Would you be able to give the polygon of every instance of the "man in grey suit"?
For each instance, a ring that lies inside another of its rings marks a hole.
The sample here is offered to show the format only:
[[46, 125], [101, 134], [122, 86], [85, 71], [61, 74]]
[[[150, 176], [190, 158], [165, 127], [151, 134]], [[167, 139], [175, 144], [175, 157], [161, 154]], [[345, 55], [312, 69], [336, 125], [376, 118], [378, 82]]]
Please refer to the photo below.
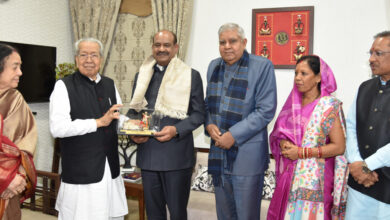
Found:
[[245, 49], [247, 40], [241, 27], [233, 23], [229, 23], [221, 26], [218, 32], [219, 36], [219, 48], [221, 57], [210, 62], [207, 73], [206, 118], [205, 126], [207, 134], [211, 136], [211, 142], [208, 169], [213, 178], [215, 189], [216, 206], [218, 219], [260, 219], [261, 196], [263, 186], [264, 172], [268, 167], [269, 159], [267, 126], [274, 116], [276, 108], [277, 99], [274, 69], [272, 63], [267, 59], [249, 54]]
[[177, 220], [188, 219], [186, 210], [189, 197], [192, 170], [195, 163], [193, 138], [192, 131], [204, 123], [204, 99], [202, 82], [199, 72], [192, 69], [176, 57], [178, 46], [175, 34], [170, 31], [163, 30], [154, 35], [152, 50], [153, 55], [145, 60], [136, 76], [132, 99], [130, 104], [130, 108], [139, 109], [145, 107], [152, 109], [164, 115], [160, 124], [162, 131], [156, 132], [152, 138], [136, 136], [131, 137], [133, 141], [139, 144], [137, 152], [137, 166], [141, 168], [143, 182], [147, 216], [149, 220], [162, 219], [167, 219], [166, 206], [168, 206], [171, 220]]

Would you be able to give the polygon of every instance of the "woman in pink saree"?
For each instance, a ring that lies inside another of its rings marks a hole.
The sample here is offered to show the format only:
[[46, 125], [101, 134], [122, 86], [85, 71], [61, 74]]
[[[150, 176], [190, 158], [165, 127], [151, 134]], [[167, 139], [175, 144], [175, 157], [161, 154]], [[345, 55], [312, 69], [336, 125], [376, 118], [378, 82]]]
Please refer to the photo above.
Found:
[[343, 155], [345, 150], [345, 128], [341, 101], [330, 95], [337, 87], [333, 72], [325, 62], [317, 56], [310, 55], [301, 57], [297, 62], [294, 80], [294, 87], [282, 109], [275, 124], [274, 129], [270, 136], [271, 150], [276, 162], [276, 188], [268, 212], [267, 218], [271, 220], [278, 219], [342, 219], [345, 213], [347, 166], [347, 162]]

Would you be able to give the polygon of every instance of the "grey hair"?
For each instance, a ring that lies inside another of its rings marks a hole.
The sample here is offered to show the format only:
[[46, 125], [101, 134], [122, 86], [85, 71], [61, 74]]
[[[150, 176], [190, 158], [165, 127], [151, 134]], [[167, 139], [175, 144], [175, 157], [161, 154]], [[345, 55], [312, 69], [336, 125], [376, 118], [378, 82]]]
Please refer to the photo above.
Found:
[[83, 38], [79, 39], [76, 43], [75, 41], [74, 47], [75, 46], [76, 55], [79, 55], [79, 44], [82, 42], [93, 42], [98, 44], [99, 46], [99, 50], [100, 56], [103, 56], [103, 44], [98, 39], [90, 37], [86, 37], [88, 38]]
[[224, 32], [229, 30], [233, 30], [237, 31], [237, 32], [239, 36], [242, 40], [245, 39], [245, 34], [243, 28], [238, 25], [239, 24], [233, 23], [227, 23], [223, 25], [219, 28], [218, 32], [218, 36], [219, 36]]
[[379, 33], [374, 36], [374, 39], [385, 37], [390, 37], [390, 31], [383, 31]]

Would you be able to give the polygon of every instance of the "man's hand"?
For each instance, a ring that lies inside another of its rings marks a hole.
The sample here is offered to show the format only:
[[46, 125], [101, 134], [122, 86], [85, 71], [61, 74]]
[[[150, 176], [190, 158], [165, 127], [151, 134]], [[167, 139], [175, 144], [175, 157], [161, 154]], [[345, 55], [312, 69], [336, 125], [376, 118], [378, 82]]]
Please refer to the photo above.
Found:
[[374, 171], [373, 171], [370, 173], [364, 173], [362, 168], [363, 162], [361, 161], [358, 161], [351, 163], [349, 166], [350, 173], [354, 179], [356, 181], [360, 184], [362, 184], [366, 187], [370, 187], [370, 186], [374, 185], [374, 183], [378, 181], [378, 174]]
[[140, 144], [147, 142], [149, 139], [149, 137], [147, 136], [130, 136], [130, 137], [135, 143]]
[[367, 180], [363, 181], [362, 185], [363, 183], [363, 185], [368, 188], [369, 187], [375, 184], [375, 182], [379, 181], [378, 176], [378, 174], [374, 171], [373, 171], [369, 174], [368, 174], [369, 176]]
[[220, 138], [220, 137], [222, 134], [219, 129], [215, 124], [209, 124], [206, 128], [206, 129], [212, 140], [214, 140], [216, 143]]
[[112, 106], [101, 118], [97, 119], [96, 120], [97, 128], [102, 127], [108, 126], [111, 122], [111, 121], [115, 119], [119, 119], [120, 118], [120, 114], [119, 111], [121, 106], [122, 108], [122, 104], [116, 104]]
[[215, 143], [215, 146], [219, 147], [223, 149], [230, 149], [234, 144], [235, 140], [234, 138], [229, 131], [227, 132], [226, 132], [221, 136], [218, 139]]
[[1, 198], [4, 199], [10, 199], [16, 195], [20, 194], [24, 191], [27, 184], [25, 179], [21, 175], [17, 174], [8, 186], [3, 192], [1, 195]]
[[175, 135], [176, 137], [176, 131], [177, 131], [175, 126], [165, 126], [161, 131], [157, 132], [154, 133], [154, 137], [159, 141], [161, 142], [165, 142], [171, 140]]

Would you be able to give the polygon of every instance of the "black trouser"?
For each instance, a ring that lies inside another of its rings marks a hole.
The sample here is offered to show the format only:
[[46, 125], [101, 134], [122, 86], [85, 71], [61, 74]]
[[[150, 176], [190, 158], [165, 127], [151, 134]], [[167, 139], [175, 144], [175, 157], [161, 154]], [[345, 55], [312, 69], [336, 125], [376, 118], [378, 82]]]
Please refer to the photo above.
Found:
[[148, 220], [167, 220], [166, 206], [168, 206], [170, 217], [171, 220], [183, 220], [187, 219], [187, 207], [190, 191], [192, 168], [187, 168], [187, 169], [168, 171], [158, 171], [142, 170], [142, 181], [144, 189], [144, 193], [146, 206], [146, 211]]

